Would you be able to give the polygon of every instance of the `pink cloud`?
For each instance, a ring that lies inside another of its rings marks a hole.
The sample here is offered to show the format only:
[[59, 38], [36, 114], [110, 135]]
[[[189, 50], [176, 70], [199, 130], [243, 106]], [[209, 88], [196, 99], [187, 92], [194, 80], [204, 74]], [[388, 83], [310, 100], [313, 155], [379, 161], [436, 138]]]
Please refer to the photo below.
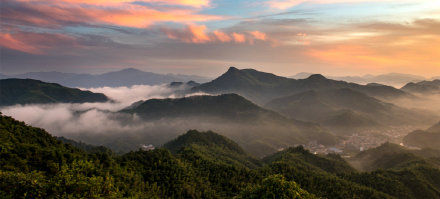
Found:
[[187, 43], [227, 43], [231, 42], [240, 43], [244, 43], [248, 42], [249, 44], [253, 44], [255, 40], [259, 40], [266, 41], [268, 36], [264, 33], [259, 31], [252, 31], [243, 33], [239, 33], [235, 32], [229, 34], [225, 32], [218, 30], [212, 31], [210, 33], [205, 25], [199, 25], [191, 24], [182, 29], [176, 29], [162, 28], [161, 30], [166, 34], [168, 38], [181, 41]]
[[218, 40], [221, 42], [230, 42], [232, 40], [231, 37], [227, 34], [223, 32], [216, 30], [217, 31], [213, 31], [213, 33], [217, 39]]
[[235, 33], [232, 33], [232, 36], [235, 42], [238, 43], [242, 43], [246, 42], [246, 38], [244, 34], [237, 33], [233, 32]]
[[[90, 1], [82, 0], [40, 1], [32, 0], [15, 0], [17, 1], [7, 0], [11, 2], [19, 3], [19, 5], [7, 7], [2, 10], [1, 16], [3, 20], [10, 21], [16, 24], [32, 25], [39, 27], [52, 27], [52, 28], [64, 26], [70, 24], [111, 25], [140, 28], [145, 28], [155, 23], [168, 22], [182, 23], [199, 22], [224, 19], [220, 16], [203, 14], [198, 14], [198, 9], [188, 8], [178, 8], [174, 7], [158, 9], [142, 5], [132, 4], [133, 1], [123, 0], [103, 1], [105, 0], [92, 0]], [[166, 0], [147, 0], [147, 2], [177, 5], [186, 5], [194, 7], [208, 6], [210, 1], [204, 0], [193, 1], [185, 0], [178, 0], [174, 1]]]
[[[198, 8], [210, 6], [210, 0], [58, 0], [58, 2], [68, 3], [75, 4], [86, 4], [90, 5], [111, 6], [119, 5], [123, 4], [137, 2], [145, 2], [152, 3], [160, 5], [171, 5], [186, 6]], [[16, 1], [29, 2], [41, 2], [41, 0], [18, 0]]]
[[267, 38], [266, 34], [262, 32], [258, 31], [254, 31], [250, 32], [250, 33], [254, 38], [258, 40], [263, 40], [264, 42]]
[[73, 46], [77, 44], [76, 38], [70, 36], [59, 34], [38, 33], [24, 32], [20, 32], [16, 33], [0, 33], [0, 45], [1, 47], [15, 50], [31, 54], [44, 54], [46, 50], [60, 46]]
[[[265, 3], [270, 7], [276, 9], [281, 9], [281, 10], [290, 8], [303, 3], [323, 4], [343, 3], [353, 3], [372, 2], [378, 2], [393, 1], [397, 1], [395, 0], [270, 0]], [[426, 1], [424, 0], [406, 0], [404, 1], [410, 1], [415, 2]]]

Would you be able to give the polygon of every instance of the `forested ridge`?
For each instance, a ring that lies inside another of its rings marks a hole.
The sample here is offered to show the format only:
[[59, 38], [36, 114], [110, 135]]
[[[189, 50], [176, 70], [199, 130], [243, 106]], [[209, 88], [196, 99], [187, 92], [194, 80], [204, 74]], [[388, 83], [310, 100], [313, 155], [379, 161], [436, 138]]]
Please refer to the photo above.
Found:
[[[410, 157], [415, 156], [421, 161], [410, 161], [410, 164], [387, 164], [387, 168], [381, 168], [368, 172], [362, 172], [355, 169], [338, 155], [315, 155], [301, 147], [290, 148], [259, 160], [249, 155], [238, 145], [229, 139], [213, 132], [202, 132], [191, 130], [157, 149], [148, 151], [137, 150], [121, 155], [117, 155], [102, 147], [85, 146], [68, 140], [60, 141], [42, 129], [29, 126], [10, 117], [0, 115], [0, 198], [235, 198], [440, 198], [440, 171], [438, 165], [412, 152]], [[400, 161], [389, 153], [384, 153], [390, 161]], [[383, 147], [378, 150], [384, 150], [392, 147]]]
[[110, 100], [107, 96], [101, 93], [94, 93], [90, 91], [86, 91], [75, 88], [71, 88], [65, 87], [55, 83], [49, 83], [31, 79], [2, 79], [0, 82], [0, 106], [8, 106], [20, 104], [40, 104], [63, 103], [74, 103], [97, 102], [105, 102]]

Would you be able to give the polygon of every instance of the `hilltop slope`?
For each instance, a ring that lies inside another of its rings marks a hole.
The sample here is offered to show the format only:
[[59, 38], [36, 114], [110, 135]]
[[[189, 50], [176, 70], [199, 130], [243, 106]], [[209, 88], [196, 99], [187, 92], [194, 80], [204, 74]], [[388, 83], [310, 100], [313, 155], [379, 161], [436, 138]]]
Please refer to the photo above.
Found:
[[4, 106], [18, 104], [34, 104], [57, 103], [74, 103], [97, 102], [104, 102], [110, 100], [103, 94], [99, 93], [95, 93], [88, 91], [83, 91], [83, 90], [65, 87], [58, 84], [52, 83], [48, 83], [37, 80], [27, 79], [5, 79], [0, 81], [0, 106]]
[[413, 132], [410, 133], [404, 137], [403, 142], [405, 145], [414, 147], [423, 148], [429, 148], [436, 149], [440, 150], [440, 123], [435, 124], [435, 125], [424, 131], [422, 130], [417, 130]]
[[435, 93], [436, 94], [440, 93], [440, 79], [435, 79], [437, 80], [427, 81], [423, 81], [415, 83], [412, 82], [407, 84], [403, 87], [400, 89], [408, 92], [425, 94]]

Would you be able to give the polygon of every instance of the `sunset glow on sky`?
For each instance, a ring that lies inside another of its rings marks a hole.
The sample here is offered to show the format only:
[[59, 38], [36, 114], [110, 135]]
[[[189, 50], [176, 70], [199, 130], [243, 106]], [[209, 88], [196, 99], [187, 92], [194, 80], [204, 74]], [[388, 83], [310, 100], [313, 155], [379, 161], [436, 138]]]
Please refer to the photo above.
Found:
[[34, 71], [53, 71], [87, 73], [99, 73], [131, 67], [154, 72], [192, 74], [216, 76], [230, 66], [241, 68], [253, 68], [282, 75], [292, 75], [299, 72], [309, 72], [333, 75], [357, 75], [395, 72], [422, 75], [426, 77], [440, 76], [440, 0], [232, 0], [2, 0], [0, 16], [1, 73], [11, 74]]

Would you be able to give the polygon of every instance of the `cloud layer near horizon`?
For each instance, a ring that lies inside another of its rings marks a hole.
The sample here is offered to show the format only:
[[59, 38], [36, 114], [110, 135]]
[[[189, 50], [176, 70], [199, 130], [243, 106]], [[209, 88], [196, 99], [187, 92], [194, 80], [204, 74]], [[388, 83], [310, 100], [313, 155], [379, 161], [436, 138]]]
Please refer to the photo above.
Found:
[[[9, 116], [33, 126], [43, 128], [55, 136], [62, 136], [75, 137], [81, 134], [86, 134], [93, 136], [104, 134], [108, 135], [115, 134], [126, 134], [135, 133], [156, 127], [156, 124], [142, 121], [135, 115], [130, 115], [117, 112], [137, 101], [155, 98], [173, 98], [177, 97], [175, 94], [176, 88], [171, 88], [166, 85], [149, 86], [147, 85], [136, 85], [131, 87], [102, 87], [88, 89], [94, 92], [98, 92], [103, 93], [113, 100], [112, 102], [100, 103], [91, 103], [73, 104], [67, 103], [18, 105], [3, 107], [0, 108], [2, 114]], [[201, 95], [204, 93], [194, 93], [193, 95]]]

